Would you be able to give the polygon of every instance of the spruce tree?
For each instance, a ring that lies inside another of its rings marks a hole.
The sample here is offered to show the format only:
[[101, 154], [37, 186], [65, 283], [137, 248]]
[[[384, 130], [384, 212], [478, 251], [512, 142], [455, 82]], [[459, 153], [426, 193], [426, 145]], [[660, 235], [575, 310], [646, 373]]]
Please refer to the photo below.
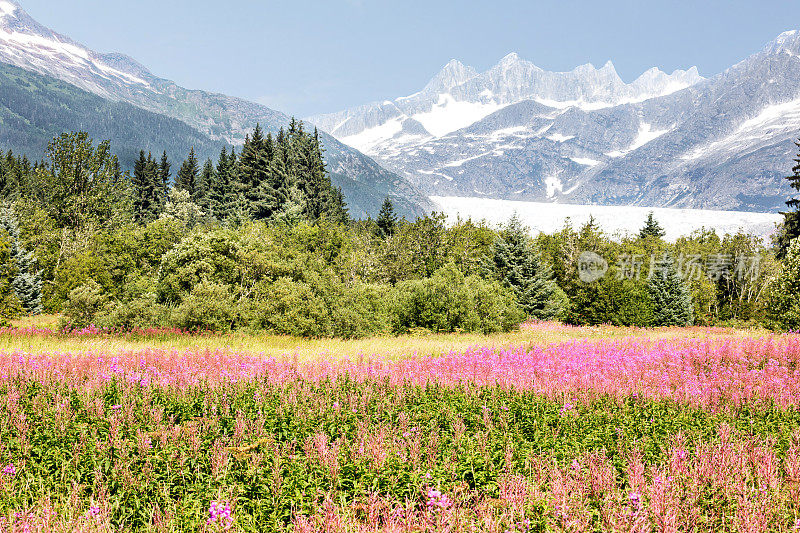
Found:
[[0, 158], [0, 199], [8, 198], [8, 179], [10, 175], [9, 169], [6, 167], [5, 160]]
[[158, 196], [159, 200], [158, 207], [158, 214], [161, 215], [168, 200], [168, 196], [171, 184], [171, 166], [166, 151], [164, 151], [161, 158], [158, 168], [158, 175], [159, 179], [158, 184]]
[[145, 217], [146, 221], [156, 220], [160, 215], [163, 210], [162, 203], [162, 180], [160, 174], [158, 161], [149, 152], [145, 167], [145, 172], [147, 187], [147, 209]]
[[642, 240], [650, 237], [658, 239], [664, 238], [665, 232], [654, 216], [652, 210], [648, 215], [644, 227], [640, 231], [639, 236]]
[[553, 279], [552, 271], [532, 245], [527, 230], [515, 213], [494, 243], [491, 268], [498, 279], [511, 288], [519, 305], [529, 318], [547, 320], [556, 318], [563, 313], [563, 293]]
[[648, 292], [653, 305], [653, 326], [690, 326], [694, 320], [694, 314], [691, 294], [687, 285], [677, 272], [674, 261], [670, 255], [665, 253], [661, 260], [657, 262], [648, 280]]
[[210, 197], [212, 189], [215, 187], [217, 177], [215, 168], [213, 163], [210, 159], [206, 161], [200, 174], [199, 182], [196, 194], [193, 199], [195, 203], [205, 210], [208, 210], [211, 202]]
[[9, 236], [11, 243], [11, 252], [10, 257], [16, 268], [15, 276], [11, 282], [11, 289], [28, 314], [34, 315], [42, 312], [41, 302], [42, 296], [42, 272], [36, 268], [36, 260], [34, 254], [25, 250], [21, 245], [18, 224], [12, 209], [4, 208], [0, 211], [0, 228]]
[[228, 195], [234, 191], [231, 191], [232, 186], [227, 148], [224, 146], [221, 152], [214, 172], [215, 178], [208, 191], [208, 209], [211, 216], [221, 221], [226, 219], [228, 215], [229, 205]]
[[383, 203], [376, 221], [377, 231], [378, 236], [383, 239], [394, 234], [397, 226], [398, 221], [391, 201], [387, 196]]
[[134, 220], [140, 223], [144, 218], [144, 214], [147, 209], [146, 196], [147, 181], [146, 176], [146, 170], [147, 162], [144, 150], [141, 150], [139, 156], [134, 165], [133, 175], [131, 181], [133, 196], [133, 212]]
[[146, 222], [154, 220], [158, 217], [161, 211], [160, 182], [158, 163], [150, 153], [145, 157], [143, 149], [135, 164], [133, 176], [131, 182], [133, 190], [133, 213], [135, 222]]
[[256, 220], [267, 220], [274, 216], [279, 210], [281, 205], [285, 199], [274, 186], [274, 177], [271, 173], [272, 166], [268, 158], [265, 139], [261, 127], [257, 124], [252, 136], [247, 136], [239, 158], [238, 169], [238, 179], [246, 208], [250, 216]]
[[[777, 255], [780, 259], [784, 258], [793, 239], [800, 237], [800, 196], [793, 196], [798, 193], [793, 193], [793, 195], [786, 203], [789, 210], [782, 213], [784, 217], [777, 239], [777, 244], [778, 248]], [[789, 182], [790, 187], [796, 191], [800, 192], [800, 154], [793, 160], [795, 164], [792, 169], [792, 174], [785, 179]], [[800, 147], [800, 142], [795, 142], [796, 146]]]
[[193, 148], [192, 146], [188, 158], [184, 161], [179, 170], [176, 179], [175, 187], [179, 190], [185, 191], [189, 193], [190, 197], [194, 198], [197, 193], [198, 187], [199, 171], [198, 162]]

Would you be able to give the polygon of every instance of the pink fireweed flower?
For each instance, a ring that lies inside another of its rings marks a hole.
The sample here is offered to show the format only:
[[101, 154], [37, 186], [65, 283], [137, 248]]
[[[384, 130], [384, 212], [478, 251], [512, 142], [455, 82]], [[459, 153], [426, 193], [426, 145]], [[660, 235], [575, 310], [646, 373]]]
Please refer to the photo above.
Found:
[[4, 475], [13, 476], [15, 475], [17, 471], [15, 465], [11, 463], [4, 467], [2, 471]]
[[90, 506], [88, 511], [86, 512], [85, 517], [88, 518], [97, 518], [100, 514], [100, 510], [99, 506]]
[[226, 529], [230, 527], [233, 521], [230, 504], [229, 502], [219, 502], [215, 500], [211, 502], [209, 510], [209, 517], [206, 525], [217, 524]]
[[114, 405], [113, 404], [110, 408], [113, 410], [118, 410], [122, 408], [122, 405], [118, 404]]
[[429, 508], [438, 508], [443, 510], [448, 508], [452, 506], [452, 502], [447, 495], [438, 490], [432, 488], [428, 488], [426, 492], [428, 500], [425, 505]]

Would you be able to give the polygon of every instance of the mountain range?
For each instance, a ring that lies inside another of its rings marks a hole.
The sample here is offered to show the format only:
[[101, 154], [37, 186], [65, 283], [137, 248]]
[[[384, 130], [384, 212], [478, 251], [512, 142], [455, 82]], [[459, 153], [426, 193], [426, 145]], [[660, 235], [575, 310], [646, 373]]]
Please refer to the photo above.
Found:
[[622, 81], [610, 61], [599, 69], [587, 63], [569, 72], [549, 72], [511, 53], [488, 71], [482, 73], [453, 59], [419, 93], [308, 119], [343, 142], [366, 153], [430, 196], [459, 196], [560, 203], [651, 206], [775, 212], [783, 207], [789, 192], [782, 178], [789, 173], [796, 148], [792, 142], [800, 135], [800, 32], [790, 31], [783, 33], [761, 50], [720, 74], [704, 79], [694, 67], [667, 74], [653, 67], [629, 84]]
[[[193, 145], [202, 157], [215, 157], [224, 145], [242, 145], [245, 135], [259, 123], [267, 131], [275, 133], [290, 122], [289, 116], [259, 104], [221, 94], [186, 89], [169, 80], [157, 77], [129, 56], [116, 53], [98, 53], [36, 22], [15, 1], [0, 0], [0, 119], [3, 127], [0, 133], [0, 148], [26, 153], [31, 157], [40, 157], [46, 146], [46, 140], [67, 130], [83, 129], [98, 139], [110, 139], [125, 168], [131, 168], [140, 148], [158, 153], [166, 149], [174, 162], [182, 160]], [[357, 217], [376, 214], [384, 198], [390, 196], [400, 213], [412, 216], [430, 209], [433, 204], [405, 179], [378, 165], [372, 158], [324, 133], [321, 137], [333, 183], [342, 188], [351, 214]]]

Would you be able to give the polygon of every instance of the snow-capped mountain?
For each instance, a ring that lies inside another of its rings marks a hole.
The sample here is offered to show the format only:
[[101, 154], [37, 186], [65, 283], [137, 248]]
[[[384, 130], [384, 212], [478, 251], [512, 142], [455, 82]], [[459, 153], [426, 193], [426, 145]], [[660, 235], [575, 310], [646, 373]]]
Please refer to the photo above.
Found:
[[481, 74], [453, 59], [428, 84], [424, 89], [416, 94], [312, 119], [317, 124], [350, 145], [377, 155], [393, 146], [418, 143], [423, 140], [435, 139], [471, 125], [505, 107], [524, 101], [533, 101], [554, 109], [576, 108], [590, 110], [613, 107], [624, 103], [639, 102], [678, 91], [702, 80], [695, 67], [668, 75], [655, 68], [647, 71], [632, 83], [626, 84], [619, 77], [610, 61], [598, 70], [591, 64], [582, 65], [569, 72], [552, 72], [546, 71], [512, 53], [503, 58], [496, 66]]
[[[106, 54], [96, 52], [38, 23], [26, 13], [18, 3], [10, 0], [0, 0], [0, 62], [63, 81], [108, 100], [125, 103], [184, 122], [212, 139], [238, 145], [258, 122], [267, 130], [275, 131], [288, 123], [289, 117], [262, 105], [225, 95], [186, 89], [169, 80], [157, 77], [130, 57], [118, 53]], [[402, 212], [409, 214], [418, 213], [431, 206], [430, 202], [405, 179], [383, 168], [367, 156], [327, 135], [323, 135], [326, 157], [334, 182], [342, 187], [353, 215], [376, 212], [385, 196], [393, 197]]]
[[765, 211], [781, 209], [787, 194], [782, 178], [791, 166], [794, 138], [800, 136], [800, 32], [786, 32], [756, 54], [713, 78], [703, 79], [694, 67], [668, 74], [652, 68], [630, 83], [622, 82], [610, 62], [599, 69], [587, 64], [565, 73], [547, 72], [511, 53], [484, 74], [453, 60], [421, 91], [413, 95], [312, 119], [322, 128], [371, 155], [388, 168], [399, 172], [430, 195], [576, 203], [625, 204]]

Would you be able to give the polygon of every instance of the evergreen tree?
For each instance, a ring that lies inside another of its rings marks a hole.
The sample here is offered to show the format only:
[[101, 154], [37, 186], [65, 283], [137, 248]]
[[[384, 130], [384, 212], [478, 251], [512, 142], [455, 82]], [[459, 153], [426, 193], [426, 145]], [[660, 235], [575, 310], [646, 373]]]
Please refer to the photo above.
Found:
[[4, 208], [0, 210], [0, 228], [10, 237], [11, 249], [10, 257], [16, 269], [15, 276], [11, 282], [11, 288], [24, 309], [29, 314], [34, 315], [42, 312], [41, 302], [42, 296], [42, 272], [36, 268], [36, 259], [32, 252], [27, 251], [21, 246], [18, 224], [12, 209]]
[[644, 227], [640, 231], [639, 236], [642, 240], [650, 237], [658, 239], [664, 238], [665, 232], [654, 216], [652, 210], [648, 215]]
[[158, 161], [149, 152], [145, 168], [145, 172], [148, 186], [147, 193], [148, 209], [146, 215], [146, 221], [156, 220], [160, 215], [163, 210], [162, 191], [162, 180], [160, 174]]
[[293, 121], [290, 125], [289, 136], [289, 155], [288, 159], [291, 170], [290, 174], [296, 183], [297, 188], [301, 191], [304, 206], [303, 213], [306, 219], [313, 222], [322, 218], [345, 223], [348, 219], [346, 207], [340, 190], [333, 186], [324, 161], [323, 150], [317, 130], [311, 135], [305, 133], [302, 122]]
[[545, 320], [556, 318], [563, 313], [564, 294], [553, 279], [552, 271], [531, 244], [527, 230], [515, 213], [494, 243], [491, 267], [497, 278], [511, 288], [519, 305], [528, 317]]
[[20, 166], [18, 160], [10, 149], [5, 155], [0, 152], [0, 199], [8, 199], [12, 200], [16, 198], [22, 187], [22, 180]]
[[145, 158], [143, 149], [135, 164], [132, 180], [133, 196], [133, 213], [135, 222], [146, 222], [156, 219], [161, 212], [160, 187], [160, 179], [158, 171], [158, 165], [151, 153]]
[[378, 236], [383, 239], [394, 234], [397, 226], [398, 221], [391, 200], [387, 197], [384, 201], [376, 221]]
[[208, 212], [211, 201], [210, 197], [212, 189], [215, 187], [217, 178], [216, 171], [213, 162], [209, 159], [205, 163], [200, 175], [198, 191], [194, 199], [195, 203]]
[[158, 174], [159, 178], [158, 185], [158, 196], [159, 200], [158, 204], [159, 210], [158, 209], [159, 215], [163, 212], [165, 206], [168, 200], [168, 195], [170, 187], [171, 175], [171, 165], [168, 159], [166, 151], [164, 151], [161, 158], [158, 168]]
[[257, 124], [252, 137], [246, 137], [238, 165], [238, 179], [246, 209], [251, 217], [256, 220], [268, 220], [278, 213], [282, 205], [286, 200], [286, 191], [281, 189], [285, 182], [280, 175], [280, 183], [276, 183], [276, 176], [272, 174], [273, 169], [268, 157], [268, 152], [262, 128]]
[[184, 161], [179, 170], [176, 178], [175, 189], [182, 190], [188, 192], [191, 198], [194, 198], [198, 191], [199, 170], [198, 163], [193, 147], [192, 146], [188, 158]]
[[[777, 254], [778, 258], [784, 258], [793, 239], [800, 237], [800, 197], [794, 196], [785, 203], [790, 210], [783, 213], [784, 220], [777, 238], [777, 243], [778, 249]], [[790, 187], [796, 191], [800, 192], [800, 153], [793, 161], [795, 164], [792, 169], [792, 175], [785, 178], [789, 181]], [[795, 143], [800, 149], [800, 141]]]
[[694, 314], [691, 294], [687, 285], [677, 272], [673, 259], [669, 254], [665, 253], [662, 259], [655, 264], [648, 280], [648, 292], [653, 305], [653, 326], [690, 326], [694, 320]]
[[231, 171], [227, 149], [224, 146], [217, 161], [215, 172], [215, 178], [208, 191], [208, 209], [211, 216], [221, 221], [226, 219], [229, 215], [229, 211], [232, 203], [230, 194], [236, 194], [232, 189], [234, 185], [231, 180]]
[[7, 198], [9, 195], [8, 178], [10, 178], [10, 169], [7, 168], [4, 159], [0, 159], [0, 199]]

